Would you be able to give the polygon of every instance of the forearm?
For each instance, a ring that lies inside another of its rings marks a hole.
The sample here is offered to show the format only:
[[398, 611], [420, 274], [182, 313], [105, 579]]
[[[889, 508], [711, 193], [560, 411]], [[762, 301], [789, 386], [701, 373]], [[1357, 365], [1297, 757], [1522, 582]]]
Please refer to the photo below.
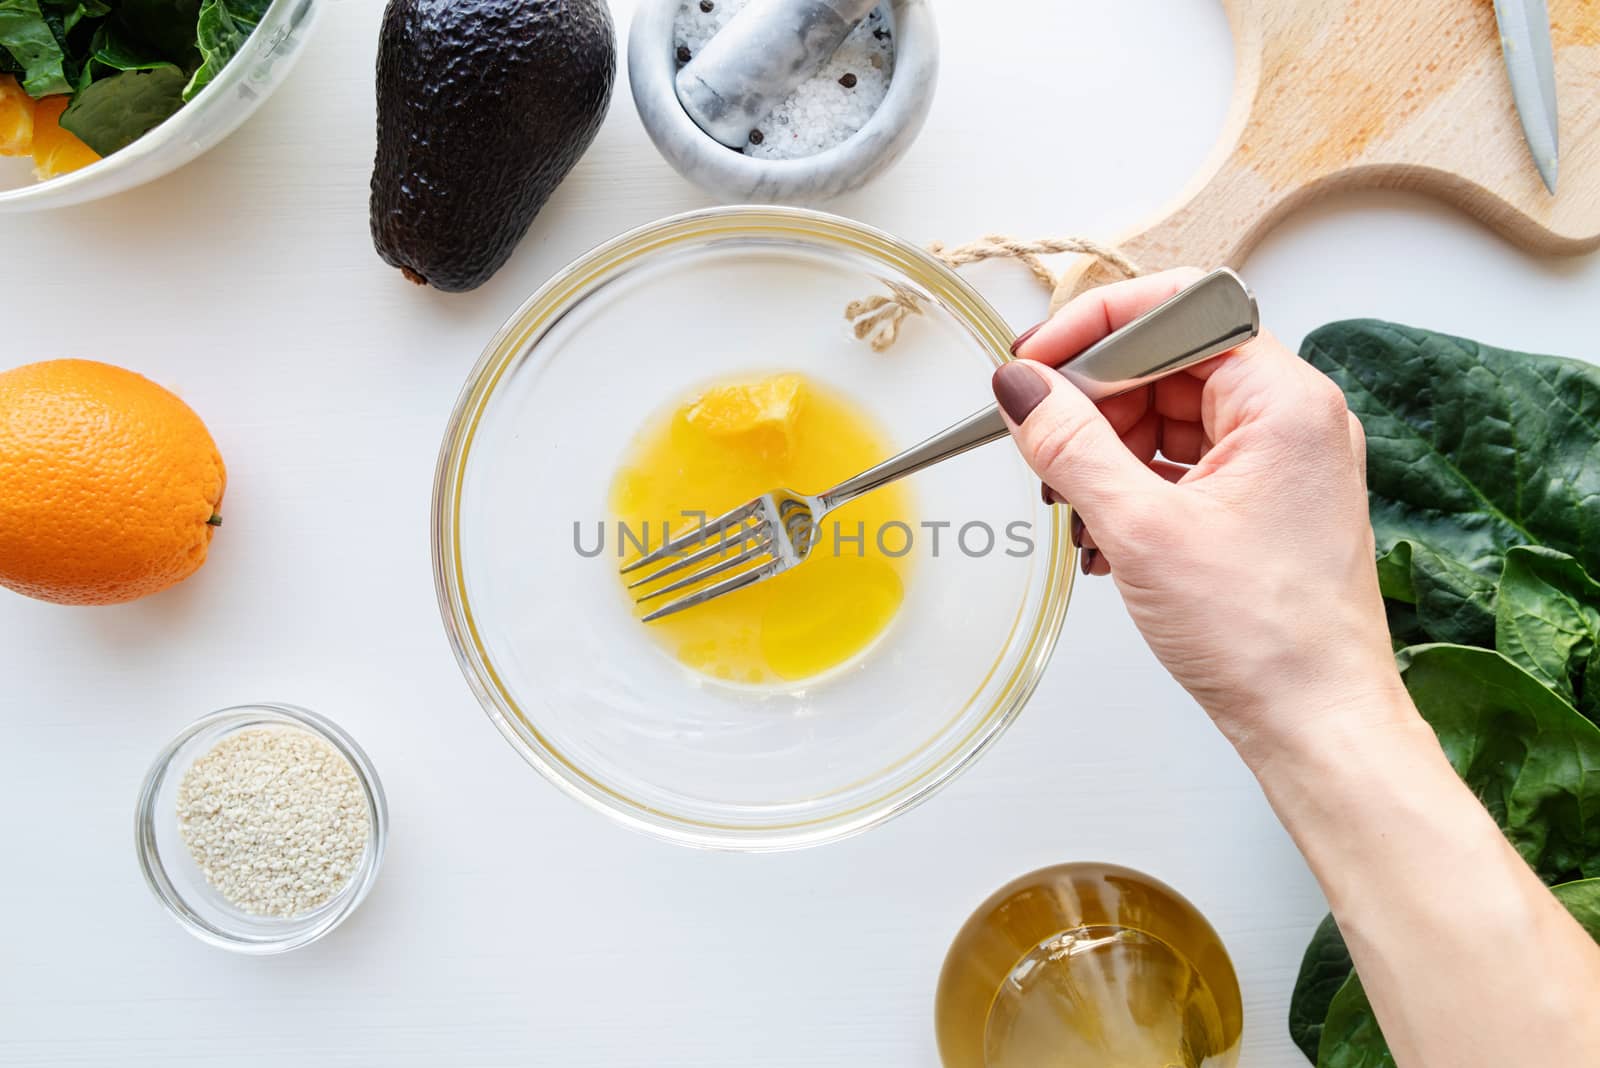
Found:
[[1325, 890], [1383, 1031], [1401, 1068], [1496, 1068], [1525, 1064], [1600, 1064], [1600, 1016], [1592, 1011], [1600, 988], [1600, 951], [1507, 843], [1482, 805], [1458, 779], [1428, 728], [1397, 684], [1388, 708], [1366, 709], [1360, 717], [1325, 717], [1324, 724], [1359, 721], [1360, 727], [1322, 726], [1284, 743], [1267, 759], [1252, 761], [1264, 790]]

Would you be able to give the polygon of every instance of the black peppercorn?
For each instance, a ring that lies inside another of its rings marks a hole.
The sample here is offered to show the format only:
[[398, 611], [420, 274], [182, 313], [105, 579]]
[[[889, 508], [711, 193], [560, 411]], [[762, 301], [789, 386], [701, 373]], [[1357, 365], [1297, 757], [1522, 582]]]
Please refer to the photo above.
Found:
[[873, 30], [873, 37], [877, 40], [881, 41], [886, 39], [890, 36], [890, 32], [888, 30], [881, 28]]
[[708, 13], [713, 12], [715, 5], [712, 0], [700, 0], [699, 7], [702, 12]]
[[853, 73], [847, 72], [839, 78], [839, 84], [848, 89], [852, 89], [857, 86], [858, 81], [857, 76]]
[[750, 144], [759, 145], [764, 142], [764, 134], [758, 129], [750, 131], [749, 140]]
[[685, 45], [678, 45], [676, 52], [676, 57], [679, 64], [686, 64], [692, 59], [692, 51]]

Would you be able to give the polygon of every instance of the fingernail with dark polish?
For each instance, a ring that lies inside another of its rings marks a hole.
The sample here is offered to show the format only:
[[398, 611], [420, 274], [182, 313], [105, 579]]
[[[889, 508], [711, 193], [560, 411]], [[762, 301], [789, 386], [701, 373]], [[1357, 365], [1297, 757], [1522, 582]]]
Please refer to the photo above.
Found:
[[1021, 424], [1050, 392], [1049, 385], [1038, 372], [1021, 362], [1011, 362], [1003, 365], [994, 372], [992, 385], [996, 398], [1007, 416], [1015, 423]]
[[1084, 531], [1084, 524], [1080, 516], [1074, 513], [1071, 518], [1069, 527], [1070, 531], [1070, 540], [1075, 547], [1082, 548], [1082, 543]]
[[1048, 484], [1041, 482], [1041, 495], [1045, 505], [1052, 506], [1065, 503], [1064, 499], [1059, 496]]
[[1080, 564], [1082, 572], [1086, 575], [1090, 574], [1097, 558], [1098, 554], [1098, 550], [1094, 549], [1084, 549], [1080, 555]]
[[1011, 355], [1015, 356], [1022, 345], [1040, 329], [1044, 325], [1043, 321], [1029, 328], [1015, 338], [1010, 348]]

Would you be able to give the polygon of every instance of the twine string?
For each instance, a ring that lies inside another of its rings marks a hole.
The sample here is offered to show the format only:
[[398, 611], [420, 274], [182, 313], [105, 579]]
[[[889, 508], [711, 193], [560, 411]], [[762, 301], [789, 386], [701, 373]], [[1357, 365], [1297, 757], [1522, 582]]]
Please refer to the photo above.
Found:
[[[1085, 239], [1072, 237], [1024, 241], [1002, 235], [988, 235], [981, 239], [949, 249], [937, 241], [928, 246], [928, 251], [945, 264], [953, 268], [992, 259], [1014, 259], [1023, 263], [1040, 283], [1053, 292], [1060, 282], [1044, 262], [1041, 256], [1068, 253], [1088, 255], [1118, 271], [1125, 277], [1135, 277], [1143, 272], [1134, 262], [1117, 249]], [[908, 316], [922, 313], [922, 300], [913, 290], [894, 282], [885, 282], [890, 292], [850, 302], [845, 309], [845, 318], [852, 322], [855, 336], [868, 342], [874, 351], [884, 352], [896, 342], [903, 322]]]

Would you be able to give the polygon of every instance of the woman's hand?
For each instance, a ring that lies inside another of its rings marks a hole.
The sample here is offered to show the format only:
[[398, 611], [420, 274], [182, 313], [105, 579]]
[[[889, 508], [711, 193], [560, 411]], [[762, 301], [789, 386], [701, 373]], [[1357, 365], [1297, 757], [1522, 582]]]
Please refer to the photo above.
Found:
[[1397, 1064], [1405, 1067], [1600, 1064], [1600, 1019], [1591, 1010], [1600, 982], [1600, 951], [1508, 844], [1479, 801], [1461, 783], [1403, 688], [1391, 656], [1367, 516], [1363, 434], [1334, 384], [1268, 336], [1143, 390], [1095, 405], [1052, 368], [1199, 277], [1184, 270], [1107, 287], [1079, 297], [1015, 346], [1021, 358], [996, 371], [994, 389], [1024, 456], [1050, 489], [1076, 509], [1086, 571], [1113, 576], [1136, 623], [1160, 659], [1235, 743], [1323, 886]]
[[1056, 497], [1072, 504], [1084, 571], [1113, 575], [1133, 619], [1160, 660], [1211, 715], [1250, 763], [1313, 726], [1392, 726], [1390, 709], [1409, 710], [1393, 662], [1373, 561], [1373, 538], [1367, 518], [1363, 432], [1334, 383], [1265, 334], [1234, 352], [1097, 406], [1052, 369], [1197, 279], [1201, 272], [1186, 269], [1124, 282], [1085, 293], [1018, 341], [1019, 360], [996, 371], [993, 386], [1023, 455]]

